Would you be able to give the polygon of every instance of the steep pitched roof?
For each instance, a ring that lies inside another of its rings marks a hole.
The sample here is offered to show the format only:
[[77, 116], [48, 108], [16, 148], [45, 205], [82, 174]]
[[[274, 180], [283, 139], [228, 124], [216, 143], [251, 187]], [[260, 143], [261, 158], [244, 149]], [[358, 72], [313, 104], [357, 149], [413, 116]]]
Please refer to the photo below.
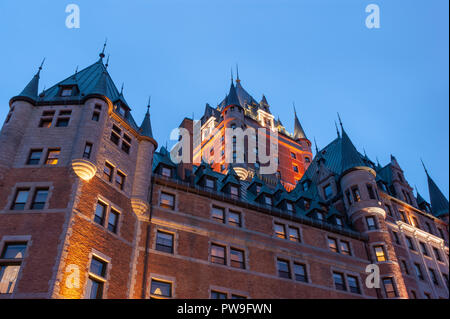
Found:
[[350, 139], [344, 129], [342, 129], [342, 133], [341, 154], [342, 158], [341, 165], [341, 172], [344, 172], [351, 168], [367, 166], [362, 157], [360, 153], [358, 152]]
[[233, 81], [230, 86], [230, 89], [226, 99], [226, 106], [231, 105], [236, 105], [241, 106], [240, 102], [237, 95], [235, 85], [234, 87]]
[[295, 108], [294, 110], [295, 119], [294, 124], [294, 138], [295, 140], [300, 139], [305, 139], [307, 138], [302, 126], [301, 125], [296, 113]]
[[150, 119], [150, 115], [149, 111], [150, 105], [148, 105], [146, 114], [140, 127], [139, 128], [139, 133], [143, 136], [153, 138], [151, 123]]
[[38, 71], [33, 77], [20, 94], [12, 98], [10, 102], [11, 103], [15, 100], [22, 98], [24, 98], [28, 100], [36, 101], [38, 98], [38, 91], [40, 75], [40, 70], [41, 72], [42, 68], [43, 61], [41, 65], [38, 70]]
[[431, 205], [432, 214], [438, 217], [449, 213], [449, 202], [434, 181], [429, 175], [427, 171], [426, 172], [427, 177], [430, 199]]

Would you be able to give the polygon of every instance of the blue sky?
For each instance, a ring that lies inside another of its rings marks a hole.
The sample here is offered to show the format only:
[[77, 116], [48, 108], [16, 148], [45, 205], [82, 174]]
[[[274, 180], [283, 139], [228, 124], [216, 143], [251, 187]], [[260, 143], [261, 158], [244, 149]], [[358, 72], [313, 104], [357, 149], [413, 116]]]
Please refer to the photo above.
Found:
[[[377, 156], [383, 166], [389, 161], [391, 152], [398, 159], [411, 185], [416, 184], [423, 196], [428, 198], [426, 177], [420, 163], [422, 156], [431, 175], [447, 197], [449, 193], [449, 31], [448, 0], [421, 1], [415, 0], [380, 1], [370, 0], [206, 0], [176, 1], [170, 0], [90, 1], [84, 0], [62, 1], [47, 0], [25, 1], [1, 0], [0, 5], [0, 36], [2, 43], [0, 54], [0, 122], [6, 117], [9, 99], [20, 92], [36, 71], [43, 57], [47, 58], [41, 78], [41, 88], [49, 87], [73, 73], [78, 64], [81, 69], [96, 61], [104, 39], [108, 38], [107, 53], [111, 54], [109, 72], [118, 87], [125, 82], [124, 94], [138, 123], [143, 119], [148, 95], [152, 95], [152, 122], [154, 135], [161, 146], [169, 140], [169, 133], [186, 116], [200, 118], [206, 102], [214, 106], [222, 100], [229, 88], [230, 68], [238, 64], [243, 87], [258, 100], [265, 94], [275, 116], [279, 116], [288, 130], [293, 131], [292, 100], [296, 103], [298, 115], [309, 138], [316, 137], [320, 148], [336, 137], [334, 122], [339, 111], [346, 129], [359, 151], [364, 149], [374, 161]], [[381, 29], [369, 29], [365, 27], [366, 6], [372, 2], [380, 6]], [[79, 29], [66, 29], [66, 4], [75, 3], [80, 7], [81, 25]]]

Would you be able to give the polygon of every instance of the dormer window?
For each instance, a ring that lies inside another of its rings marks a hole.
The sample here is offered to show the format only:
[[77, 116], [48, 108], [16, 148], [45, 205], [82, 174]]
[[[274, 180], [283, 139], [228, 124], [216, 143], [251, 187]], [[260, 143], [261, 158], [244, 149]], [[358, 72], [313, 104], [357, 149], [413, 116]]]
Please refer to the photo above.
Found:
[[126, 110], [123, 106], [119, 104], [116, 109], [119, 114], [123, 117], [125, 116]]
[[215, 188], [214, 185], [214, 179], [210, 178], [206, 178], [205, 181], [205, 187], [213, 189]]
[[320, 212], [316, 212], [316, 219], [320, 220], [318, 221], [323, 221], [324, 219], [324, 214]]
[[239, 195], [239, 188], [237, 186], [231, 185], [230, 188], [230, 194], [234, 197], [238, 197]]
[[162, 167], [161, 170], [161, 175], [169, 178], [171, 177], [172, 171], [170, 168], [166, 167]]
[[303, 202], [304, 208], [305, 210], [309, 210], [310, 208], [310, 203], [309, 201], [305, 199]]
[[61, 90], [61, 96], [63, 97], [67, 97], [72, 96], [73, 87], [63, 87]]
[[331, 184], [328, 184], [323, 188], [324, 194], [325, 199], [328, 199], [332, 197], [333, 193], [332, 187]]
[[286, 202], [286, 208], [289, 213], [293, 213], [294, 212], [294, 208], [292, 203], [288, 202]]
[[309, 183], [310, 182], [306, 181], [302, 183], [303, 189], [303, 191], [307, 191], [309, 188]]
[[258, 195], [261, 190], [261, 186], [260, 185], [256, 185], [256, 192]]
[[267, 205], [272, 206], [272, 200], [271, 196], [267, 195], [264, 197], [265, 203]]
[[343, 226], [343, 222], [342, 217], [336, 216], [335, 218], [335, 222], [337, 226], [341, 227]]

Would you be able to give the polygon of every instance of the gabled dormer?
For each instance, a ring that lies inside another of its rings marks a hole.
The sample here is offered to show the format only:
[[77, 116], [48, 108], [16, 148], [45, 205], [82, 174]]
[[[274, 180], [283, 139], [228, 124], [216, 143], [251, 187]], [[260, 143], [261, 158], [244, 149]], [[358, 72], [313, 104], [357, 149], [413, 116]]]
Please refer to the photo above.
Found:
[[155, 167], [153, 171], [157, 174], [158, 174], [167, 178], [171, 178], [175, 177], [176, 173], [176, 165], [170, 158], [170, 154], [166, 148], [165, 147], [161, 147], [161, 149], [159, 153], [155, 153]]
[[250, 184], [247, 188], [247, 190], [254, 194], [256, 196], [259, 194], [264, 183], [263, 182], [258, 176], [259, 175], [255, 174], [252, 179], [251, 183]]
[[240, 185], [239, 178], [237, 174], [234, 170], [231, 164], [230, 163], [227, 174], [224, 178], [223, 177], [221, 191], [228, 193], [231, 196], [236, 199], [240, 197]]
[[265, 185], [263, 185], [260, 190], [255, 199], [255, 201], [256, 201], [263, 205], [271, 207], [273, 206], [274, 199], [272, 190], [271, 190]]
[[217, 190], [217, 178], [216, 173], [214, 173], [209, 164], [203, 161], [202, 162], [199, 166], [195, 172], [196, 177], [195, 178], [195, 183], [198, 185], [210, 190]]

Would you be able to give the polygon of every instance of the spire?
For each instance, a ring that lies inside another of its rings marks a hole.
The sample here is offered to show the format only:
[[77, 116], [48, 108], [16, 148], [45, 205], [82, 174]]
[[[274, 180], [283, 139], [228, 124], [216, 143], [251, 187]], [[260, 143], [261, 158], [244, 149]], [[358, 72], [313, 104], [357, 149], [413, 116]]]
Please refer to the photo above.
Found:
[[294, 101], [293, 104], [295, 118], [294, 127], [294, 138], [295, 140], [302, 139], [307, 139], [306, 135], [301, 125], [297, 116], [295, 105]]
[[105, 66], [106, 70], [108, 68], [109, 64], [110, 54], [108, 54], [107, 60]]
[[231, 105], [235, 105], [240, 106], [240, 104], [236, 91], [233, 81], [234, 80], [232, 80], [229, 92], [226, 99], [226, 106]]
[[150, 108], [151, 96], [150, 96], [148, 101], [147, 110], [143, 121], [139, 129], [140, 134], [147, 137], [153, 138], [152, 131], [151, 123], [150, 118], [150, 114], [149, 110]]
[[260, 104], [267, 105], [268, 105], [268, 103], [266, 98], [264, 94], [263, 93], [262, 98]]
[[427, 178], [431, 208], [433, 215], [438, 216], [445, 215], [449, 213], [449, 202], [434, 181], [430, 176], [422, 160], [422, 162], [427, 176]]
[[338, 138], [341, 138], [340, 133], [336, 122], [335, 120], [335, 125]]
[[105, 40], [102, 51], [101, 52], [99, 55], [100, 56], [100, 60], [102, 60], [105, 56], [105, 50], [107, 43], [107, 38], [105, 38]]
[[238, 65], [236, 62], [236, 74], [237, 72], [236, 79], [236, 83], [239, 83], [240, 82], [239, 73]]
[[19, 95], [19, 96], [26, 97], [34, 99], [37, 98], [38, 94], [38, 90], [40, 75], [40, 71], [42, 70], [44, 62], [45, 62], [45, 58], [44, 58], [38, 69], [37, 73], [35, 74], [31, 80]]
[[341, 171], [342, 173], [352, 168], [359, 167], [367, 167], [354, 145], [345, 131], [342, 126], [342, 131], [341, 154], [342, 157], [341, 162]]
[[317, 155], [319, 152], [317, 142], [315, 137], [314, 136], [314, 141], [316, 153]]
[[91, 93], [94, 94], [98, 94], [106, 96], [107, 94], [107, 74], [106, 69], [104, 69], [99, 78], [99, 79], [96, 84]]

